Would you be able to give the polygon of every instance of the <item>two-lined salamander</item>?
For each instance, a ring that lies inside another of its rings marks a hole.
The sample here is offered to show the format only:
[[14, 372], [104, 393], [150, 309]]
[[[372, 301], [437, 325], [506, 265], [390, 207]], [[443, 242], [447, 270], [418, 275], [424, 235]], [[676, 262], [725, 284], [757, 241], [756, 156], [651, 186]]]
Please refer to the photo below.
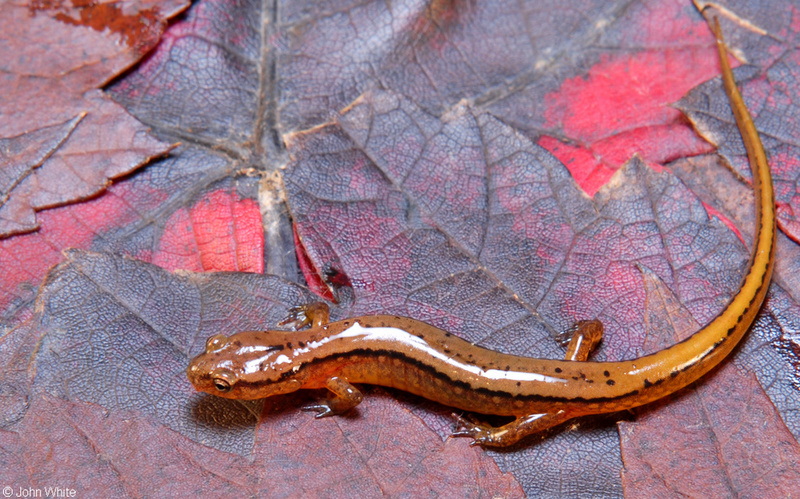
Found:
[[615, 362], [587, 362], [588, 355], [603, 335], [599, 321], [584, 321], [575, 327], [566, 360], [537, 359], [508, 355], [481, 348], [426, 323], [414, 319], [385, 315], [365, 316], [329, 323], [327, 305], [315, 304], [293, 310], [294, 326], [312, 325], [303, 331], [254, 331], [209, 337], [204, 352], [192, 360], [186, 373], [196, 389], [227, 398], [256, 399], [303, 389], [328, 388], [333, 398], [308, 408], [317, 411], [317, 417], [341, 413], [358, 405], [363, 397], [353, 383], [375, 384], [401, 389], [440, 403], [476, 413], [516, 416], [515, 421], [497, 428], [459, 418], [461, 429], [453, 435], [473, 437], [475, 444], [500, 447], [513, 444], [522, 438], [578, 416], [618, 411], [646, 404], [669, 394], [697, 380], [726, 357], [749, 329], [766, 295], [773, 268], [776, 231], [772, 182], [763, 147], [751, 118], [736, 87], [727, 59], [725, 46], [717, 24], [715, 31], [722, 67], [723, 82], [745, 144], [753, 174], [757, 226], [755, 241], [747, 272], [736, 295], [710, 323], [684, 341], [656, 353], [631, 360]]

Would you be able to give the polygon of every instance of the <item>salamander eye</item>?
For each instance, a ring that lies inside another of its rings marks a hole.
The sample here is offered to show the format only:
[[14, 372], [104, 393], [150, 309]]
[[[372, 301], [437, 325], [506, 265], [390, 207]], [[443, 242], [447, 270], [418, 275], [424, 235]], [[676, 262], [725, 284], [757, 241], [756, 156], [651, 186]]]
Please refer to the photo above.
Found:
[[205, 346], [206, 353], [211, 353], [221, 349], [227, 344], [228, 338], [222, 334], [218, 334], [211, 337], [207, 339]]
[[219, 368], [211, 371], [210, 376], [213, 384], [217, 391], [223, 393], [228, 393], [236, 382], [236, 378], [233, 372], [227, 369]]

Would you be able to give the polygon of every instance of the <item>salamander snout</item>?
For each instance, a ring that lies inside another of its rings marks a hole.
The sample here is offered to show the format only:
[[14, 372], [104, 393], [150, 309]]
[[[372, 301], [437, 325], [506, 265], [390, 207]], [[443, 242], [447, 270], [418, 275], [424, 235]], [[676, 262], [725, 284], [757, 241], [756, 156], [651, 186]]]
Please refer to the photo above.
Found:
[[229, 392], [237, 380], [236, 376], [231, 370], [221, 366], [225, 361], [224, 350], [229, 346], [234, 346], [228, 337], [220, 333], [207, 339], [204, 352], [192, 359], [187, 368], [187, 377], [197, 390], [218, 394], [223, 394]]
[[233, 387], [237, 382], [237, 378], [233, 371], [225, 367], [220, 366], [218, 360], [207, 351], [196, 357], [190, 362], [186, 372], [188, 378], [194, 387], [199, 391], [211, 393], [221, 396], [231, 391]]

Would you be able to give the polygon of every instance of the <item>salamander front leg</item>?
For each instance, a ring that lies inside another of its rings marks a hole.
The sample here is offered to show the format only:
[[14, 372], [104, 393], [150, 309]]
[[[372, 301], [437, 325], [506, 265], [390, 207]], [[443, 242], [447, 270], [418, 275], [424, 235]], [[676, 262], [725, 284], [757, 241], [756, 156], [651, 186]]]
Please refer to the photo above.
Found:
[[588, 360], [589, 356], [599, 344], [602, 339], [603, 333], [603, 324], [598, 320], [584, 320], [576, 323], [575, 325], [556, 336], [556, 340], [563, 346], [567, 348], [565, 356], [565, 360], [576, 361], [584, 361]]
[[290, 326], [293, 330], [298, 330], [306, 326], [318, 327], [329, 323], [329, 308], [327, 304], [322, 302], [314, 302], [307, 304], [291, 308], [286, 316], [277, 324], [282, 326], [286, 325]]
[[331, 377], [326, 381], [326, 386], [335, 396], [321, 403], [304, 406], [302, 409], [306, 411], [317, 411], [316, 418], [321, 418], [344, 413], [354, 408], [363, 400], [363, 395], [359, 390], [343, 378], [337, 377]]

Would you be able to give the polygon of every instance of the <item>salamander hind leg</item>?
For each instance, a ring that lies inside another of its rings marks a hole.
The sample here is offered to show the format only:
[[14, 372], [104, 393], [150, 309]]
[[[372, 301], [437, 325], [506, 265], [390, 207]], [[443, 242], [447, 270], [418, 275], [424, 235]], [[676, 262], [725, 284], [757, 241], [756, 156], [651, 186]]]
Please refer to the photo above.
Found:
[[318, 327], [329, 323], [329, 308], [327, 304], [322, 302], [314, 302], [307, 304], [291, 308], [288, 312], [287, 316], [277, 323], [282, 326], [290, 326], [294, 331], [310, 325], [314, 327]]
[[343, 378], [337, 377], [331, 377], [326, 382], [326, 386], [331, 393], [335, 396], [320, 403], [306, 406], [301, 409], [307, 411], [317, 411], [316, 418], [326, 417], [347, 412], [357, 406], [363, 399], [362, 393], [355, 387]]
[[474, 438], [470, 445], [480, 445], [484, 447], [506, 447], [512, 445], [529, 436], [543, 431], [558, 425], [571, 418], [565, 411], [558, 411], [554, 413], [532, 414], [520, 417], [508, 424], [498, 427], [494, 427], [481, 423], [474, 422], [454, 414], [457, 421], [457, 428], [464, 428], [451, 433], [455, 437], [465, 436]]

